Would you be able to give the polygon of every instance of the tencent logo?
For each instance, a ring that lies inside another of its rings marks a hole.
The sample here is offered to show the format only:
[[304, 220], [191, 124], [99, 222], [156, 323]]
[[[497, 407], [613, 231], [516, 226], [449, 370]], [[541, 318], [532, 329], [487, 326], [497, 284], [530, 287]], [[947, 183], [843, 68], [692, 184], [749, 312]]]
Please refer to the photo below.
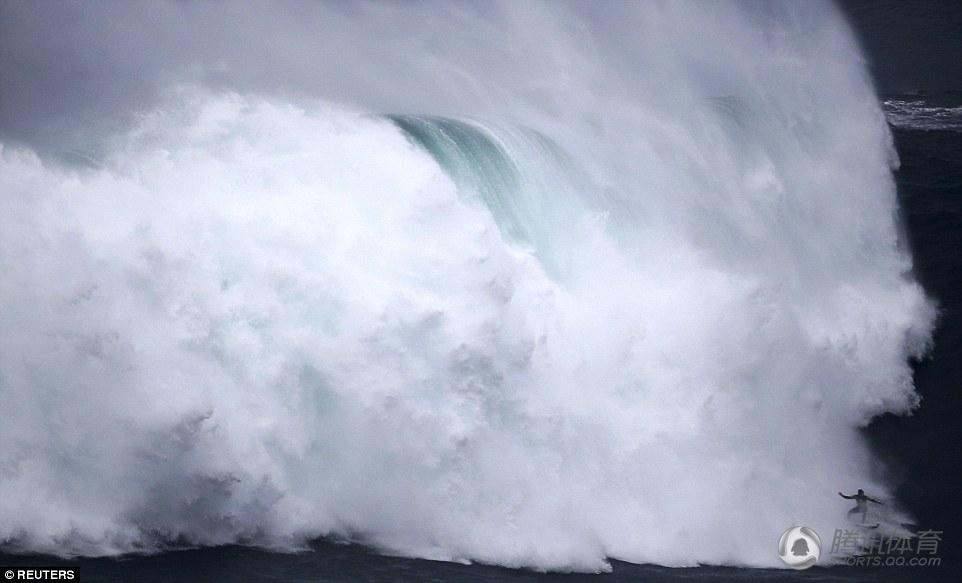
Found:
[[816, 563], [820, 555], [821, 542], [816, 532], [811, 527], [797, 526], [788, 529], [780, 537], [778, 549], [779, 556], [785, 564], [795, 569], [807, 569]]

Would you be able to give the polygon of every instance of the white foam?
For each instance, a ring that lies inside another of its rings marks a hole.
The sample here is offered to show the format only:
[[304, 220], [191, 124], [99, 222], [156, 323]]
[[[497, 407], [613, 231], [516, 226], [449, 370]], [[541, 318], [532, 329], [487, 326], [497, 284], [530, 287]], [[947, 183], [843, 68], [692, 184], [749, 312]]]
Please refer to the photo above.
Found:
[[[491, 211], [458, 187], [390, 122], [361, 113], [373, 107], [359, 91], [355, 107], [295, 106], [281, 100], [192, 89], [145, 113], [136, 126], [107, 145], [96, 168], [68, 168], [9, 145], [0, 152], [0, 354], [0, 537], [39, 551], [96, 554], [150, 547], [171, 538], [204, 545], [240, 541], [294, 548], [309, 537], [339, 533], [411, 555], [556, 569], [604, 570], [607, 558], [675, 565], [710, 563], [775, 566], [778, 535], [799, 523], [830, 534], [848, 509], [836, 490], [888, 491], [856, 429], [881, 411], [907, 412], [917, 404], [906, 359], [924, 350], [934, 312], [910, 274], [910, 257], [898, 246], [890, 138], [848, 30], [833, 11], [794, 5], [763, 16], [712, 3], [638, 7], [611, 20], [605, 39], [576, 27], [563, 10], [511, 3], [505, 27], [484, 27], [473, 12], [430, 24], [465, 46], [443, 54], [476, 88], [463, 113], [538, 130], [564, 148], [587, 175], [580, 218], [553, 236], [570, 260], [565, 278], [550, 277], [530, 249], [503, 239]], [[519, 58], [488, 64], [463, 31]], [[396, 79], [400, 94], [415, 93], [421, 69]], [[453, 101], [434, 94], [424, 106], [450, 115]], [[364, 31], [368, 21], [349, 21], [344, 30]], [[372, 8], [374, 22], [391, 11]]]

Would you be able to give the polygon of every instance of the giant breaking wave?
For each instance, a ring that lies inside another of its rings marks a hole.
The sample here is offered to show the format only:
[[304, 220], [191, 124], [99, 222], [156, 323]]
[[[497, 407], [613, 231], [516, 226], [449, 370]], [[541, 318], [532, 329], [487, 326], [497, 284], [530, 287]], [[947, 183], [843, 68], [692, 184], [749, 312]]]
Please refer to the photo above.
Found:
[[415, 556], [559, 569], [605, 570], [608, 558], [671, 565], [718, 564], [774, 565], [777, 534], [796, 523], [831, 533], [847, 509], [835, 491], [860, 487], [883, 493], [890, 487], [857, 430], [882, 412], [908, 413], [918, 404], [907, 360], [925, 352], [933, 316], [899, 236], [890, 135], [850, 32], [832, 7], [813, 3], [589, 5], [514, 3], [476, 7], [404, 3], [343, 9], [327, 4], [329, 35], [318, 41], [343, 59], [318, 101], [182, 85], [122, 130], [69, 160], [8, 144], [0, 152], [0, 532], [6, 547], [63, 554], [108, 554], [185, 544], [245, 543], [295, 549], [316, 536], [336, 536]]

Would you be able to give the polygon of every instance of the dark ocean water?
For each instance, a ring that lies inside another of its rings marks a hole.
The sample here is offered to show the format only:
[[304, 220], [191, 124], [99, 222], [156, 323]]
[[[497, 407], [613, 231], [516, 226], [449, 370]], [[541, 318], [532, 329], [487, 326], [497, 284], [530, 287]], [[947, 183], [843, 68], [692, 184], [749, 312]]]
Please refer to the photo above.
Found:
[[948, 565], [920, 568], [900, 568], [816, 567], [803, 571], [706, 567], [681, 569], [613, 562], [611, 574], [585, 574], [538, 573], [530, 571], [483, 565], [466, 565], [454, 563], [381, 556], [357, 546], [318, 542], [312, 551], [293, 554], [283, 554], [236, 546], [172, 552], [152, 556], [121, 559], [86, 559], [74, 561], [57, 561], [42, 557], [0, 557], [3, 566], [75, 566], [80, 581], [183, 582], [212, 582], [233, 581], [259, 583], [358, 582], [457, 582], [574, 583], [659, 582], [792, 581], [822, 582], [875, 581], [959, 581], [959, 572]]
[[62, 560], [50, 557], [0, 555], [0, 566], [68, 566], [76, 568], [81, 581], [239, 581], [262, 582], [421, 581], [782, 581], [962, 581], [962, 537], [960, 533], [962, 506], [958, 499], [962, 484], [962, 425], [962, 397], [959, 390], [962, 379], [962, 114], [962, 94], [944, 94], [936, 97], [891, 96], [885, 104], [902, 164], [896, 175], [908, 245], [912, 247], [918, 279], [939, 303], [941, 316], [931, 356], [915, 364], [916, 384], [923, 399], [921, 408], [911, 417], [886, 416], [875, 421], [864, 433], [897, 486], [897, 497], [915, 517], [918, 528], [944, 531], [939, 553], [943, 563], [936, 567], [816, 567], [802, 572], [712, 567], [678, 569], [614, 562], [608, 575], [548, 574], [483, 565], [471, 565], [383, 556], [361, 546], [318, 541], [308, 552], [285, 554], [238, 546], [173, 551], [156, 555], [105, 559]]

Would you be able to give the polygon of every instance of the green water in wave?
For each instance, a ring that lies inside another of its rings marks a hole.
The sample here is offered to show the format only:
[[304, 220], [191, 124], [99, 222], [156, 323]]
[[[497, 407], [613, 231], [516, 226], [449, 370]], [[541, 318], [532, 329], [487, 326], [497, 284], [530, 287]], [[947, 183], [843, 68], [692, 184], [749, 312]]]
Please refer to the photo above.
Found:
[[558, 236], [560, 229], [568, 229], [585, 211], [577, 192], [577, 173], [570, 158], [546, 136], [532, 130], [518, 129], [493, 131], [476, 123], [438, 117], [394, 115], [387, 117], [417, 145], [433, 157], [464, 194], [475, 198], [489, 209], [504, 238], [510, 242], [527, 247], [536, 255], [550, 275], [559, 276], [565, 274], [568, 254]]

